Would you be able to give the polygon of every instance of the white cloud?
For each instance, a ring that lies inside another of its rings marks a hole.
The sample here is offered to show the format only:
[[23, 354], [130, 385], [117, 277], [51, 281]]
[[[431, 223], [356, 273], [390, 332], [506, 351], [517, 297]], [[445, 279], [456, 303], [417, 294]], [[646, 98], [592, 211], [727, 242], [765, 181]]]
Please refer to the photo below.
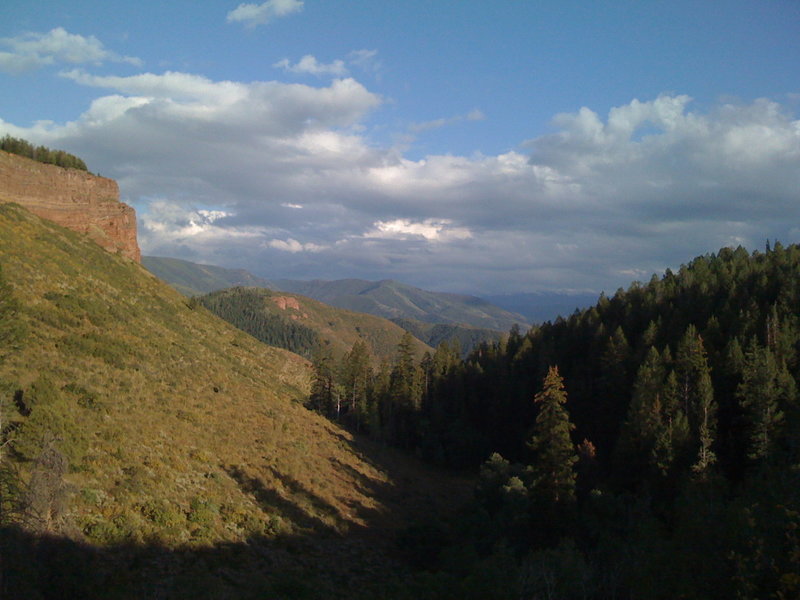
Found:
[[147, 211], [140, 214], [140, 241], [147, 243], [157, 242], [161, 237], [168, 236], [175, 243], [182, 244], [189, 243], [216, 244], [233, 242], [239, 240], [249, 240], [261, 237], [265, 231], [261, 228], [243, 227], [225, 227], [214, 223], [221, 219], [233, 216], [233, 213], [217, 210], [187, 208], [178, 203], [160, 199], [150, 201]]
[[89, 64], [98, 65], [107, 61], [128, 63], [140, 67], [143, 61], [135, 57], [121, 56], [105, 48], [101, 42], [94, 36], [85, 37], [77, 34], [71, 34], [61, 27], [57, 27], [46, 33], [27, 33], [14, 37], [0, 39], [0, 45], [10, 48], [10, 52], [0, 52], [0, 71], [16, 74], [55, 64]]
[[267, 246], [284, 252], [294, 253], [305, 252], [319, 252], [325, 249], [325, 246], [318, 245], [313, 243], [309, 243], [303, 244], [292, 238], [288, 238], [287, 240], [273, 239], [267, 242]]
[[389, 221], [379, 221], [374, 224], [374, 229], [363, 236], [369, 238], [404, 239], [411, 237], [421, 237], [428, 241], [441, 242], [462, 239], [470, 239], [472, 235], [468, 228], [460, 227], [453, 227], [451, 219], [425, 219], [424, 221], [414, 222], [408, 219], [397, 219]]
[[336, 59], [332, 63], [326, 64], [318, 62], [314, 56], [310, 55], [305, 55], [296, 63], [292, 65], [289, 60], [285, 58], [273, 64], [273, 67], [280, 68], [289, 72], [301, 74], [309, 74], [317, 76], [345, 76], [348, 72], [344, 62], [340, 59]]
[[766, 238], [795, 242], [800, 213], [800, 124], [785, 107], [766, 99], [746, 104], [723, 104], [707, 112], [693, 111], [689, 97], [675, 95], [618, 105], [604, 117], [588, 108], [554, 118], [555, 132], [525, 142], [524, 149], [491, 156], [434, 155], [411, 161], [394, 147], [381, 147], [364, 132], [365, 117], [383, 100], [351, 78], [316, 87], [276, 82], [222, 82], [186, 73], [143, 74], [131, 77], [98, 77], [72, 70], [64, 75], [79, 84], [108, 89], [78, 118], [64, 125], [43, 122], [26, 129], [0, 121], [0, 135], [7, 133], [80, 154], [92, 169], [119, 180], [124, 199], [139, 208], [144, 253], [180, 256], [188, 259], [248, 268], [268, 277], [395, 277], [418, 285], [453, 290], [609, 289], [729, 244], [761, 245]]
[[266, 24], [277, 18], [283, 17], [302, 10], [304, 2], [300, 0], [268, 0], [261, 4], [241, 4], [235, 9], [231, 11], [227, 14], [227, 23], [240, 22], [245, 24], [249, 28], [253, 28], [257, 26]]

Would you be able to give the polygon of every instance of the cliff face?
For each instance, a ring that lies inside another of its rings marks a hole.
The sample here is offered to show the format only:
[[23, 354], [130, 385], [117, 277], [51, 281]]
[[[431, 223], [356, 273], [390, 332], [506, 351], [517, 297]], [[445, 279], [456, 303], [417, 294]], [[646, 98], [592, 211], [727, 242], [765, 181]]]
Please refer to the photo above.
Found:
[[141, 258], [136, 235], [136, 216], [133, 208], [119, 201], [119, 190], [116, 181], [74, 169], [68, 169], [41, 163], [22, 157], [0, 151], [0, 202], [16, 202], [36, 215], [78, 232], [86, 234], [102, 247], [112, 252], [118, 252], [139, 263]]

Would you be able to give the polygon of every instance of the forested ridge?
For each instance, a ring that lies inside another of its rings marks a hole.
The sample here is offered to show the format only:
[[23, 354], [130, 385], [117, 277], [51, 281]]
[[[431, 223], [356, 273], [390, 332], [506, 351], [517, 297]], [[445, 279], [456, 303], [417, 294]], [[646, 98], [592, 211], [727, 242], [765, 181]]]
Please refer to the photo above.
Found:
[[474, 503], [452, 523], [429, 523], [410, 532], [406, 541], [412, 556], [426, 556], [420, 567], [467, 590], [478, 581], [495, 581], [495, 597], [592, 598], [796, 598], [800, 592], [800, 413], [797, 396], [800, 288], [800, 246], [775, 244], [762, 252], [726, 248], [607, 297], [602, 294], [595, 306], [522, 333], [515, 328], [503, 342], [482, 345], [465, 360], [445, 345], [415, 365], [401, 346], [394, 362], [373, 373], [354, 349], [337, 370], [318, 360], [311, 405], [342, 421], [348, 419], [376, 437], [408, 449], [438, 464], [469, 469], [481, 465]]
[[289, 350], [307, 358], [311, 357], [313, 350], [321, 343], [318, 334], [310, 328], [276, 314], [267, 313], [264, 309], [264, 298], [248, 288], [237, 287], [208, 294], [191, 299], [191, 302], [200, 304], [218, 316], [266, 344]]
[[42, 145], [36, 146], [26, 140], [6, 135], [0, 138], [0, 150], [35, 160], [35, 161], [47, 164], [51, 164], [66, 168], [70, 168], [89, 171], [84, 161], [78, 157], [62, 150], [53, 150]]

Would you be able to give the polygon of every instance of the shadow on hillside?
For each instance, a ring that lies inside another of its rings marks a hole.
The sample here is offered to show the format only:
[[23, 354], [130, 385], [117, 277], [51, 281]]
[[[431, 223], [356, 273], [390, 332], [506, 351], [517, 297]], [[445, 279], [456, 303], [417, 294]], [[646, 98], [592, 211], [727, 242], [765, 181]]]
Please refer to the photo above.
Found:
[[[267, 514], [277, 511], [280, 516], [288, 519], [299, 528], [308, 532], [314, 532], [318, 534], [335, 534], [339, 532], [330, 522], [338, 522], [342, 519], [338, 511], [328, 503], [293, 479], [279, 472], [273, 468], [269, 468], [276, 480], [280, 480], [284, 487], [289, 490], [292, 496], [292, 500], [286, 499], [274, 489], [267, 488], [260, 479], [250, 476], [238, 467], [225, 467], [226, 473], [237, 482], [242, 491], [253, 496]], [[332, 517], [326, 521], [315, 515], [323, 515]], [[302, 507], [307, 505], [308, 509]]]
[[294, 524], [294, 533], [251, 537], [243, 542], [172, 548], [155, 541], [143, 543], [121, 543], [100, 547], [53, 534], [39, 535], [15, 526], [0, 528], [0, 596], [3, 600], [96, 599], [166, 599], [378, 598], [415, 597], [404, 592], [411, 570], [399, 561], [393, 539], [399, 524], [408, 523], [415, 512], [432, 510], [434, 503], [427, 502], [425, 491], [411, 491], [414, 469], [398, 453], [361, 440], [346, 440], [356, 452], [388, 473], [388, 481], [375, 480], [334, 458], [330, 467], [352, 486], [353, 491], [381, 501], [370, 507], [345, 498], [335, 507], [301, 483], [273, 469], [272, 476], [282, 484], [284, 495], [236, 466], [224, 469], [246, 494], [254, 498], [267, 514], [276, 514]]
[[210, 547], [171, 549], [155, 544], [138, 545], [122, 544], [99, 548], [62, 537], [48, 535], [38, 536], [18, 528], [3, 528], [0, 532], [2, 536], [2, 581], [0, 585], [0, 597], [6, 600], [67, 599], [230, 599], [349, 597], [353, 592], [331, 577], [327, 566], [319, 569], [309, 567], [298, 553], [312, 553], [303, 549], [302, 539], [294, 544], [292, 539], [277, 540], [260, 537], [251, 538], [242, 543], [217, 545]]

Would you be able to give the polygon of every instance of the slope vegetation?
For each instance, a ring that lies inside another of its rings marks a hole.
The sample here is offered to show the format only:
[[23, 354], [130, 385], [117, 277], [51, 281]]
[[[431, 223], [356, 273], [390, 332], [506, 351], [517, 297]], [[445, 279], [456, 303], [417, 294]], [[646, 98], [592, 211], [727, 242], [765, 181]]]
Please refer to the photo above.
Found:
[[[0, 413], [2, 417], [2, 542], [16, 549], [5, 553], [0, 589], [5, 597], [192, 598], [298, 597], [290, 590], [318, 586], [322, 597], [334, 597], [349, 585], [360, 586], [384, 568], [378, 547], [346, 546], [339, 537], [347, 532], [380, 531], [402, 524], [411, 507], [452, 491], [440, 476], [425, 472], [398, 456], [354, 439], [350, 434], [303, 407], [309, 384], [309, 366], [300, 356], [265, 345], [197, 306], [131, 261], [109, 253], [79, 235], [35, 217], [17, 205], [0, 205]], [[344, 574], [346, 585], [325, 575], [335, 571]], [[369, 572], [349, 573], [357, 565], [371, 565]]]
[[[330, 348], [335, 358], [339, 358], [349, 351], [358, 340], [364, 341], [375, 362], [392, 359], [404, 333], [403, 328], [383, 318], [333, 307], [303, 296], [259, 288], [243, 288], [239, 287], [216, 292], [200, 297], [199, 302], [211, 311], [264, 342], [286, 348], [310, 358], [315, 346], [320, 343]], [[417, 340], [415, 352], [417, 359], [432, 348]]]

